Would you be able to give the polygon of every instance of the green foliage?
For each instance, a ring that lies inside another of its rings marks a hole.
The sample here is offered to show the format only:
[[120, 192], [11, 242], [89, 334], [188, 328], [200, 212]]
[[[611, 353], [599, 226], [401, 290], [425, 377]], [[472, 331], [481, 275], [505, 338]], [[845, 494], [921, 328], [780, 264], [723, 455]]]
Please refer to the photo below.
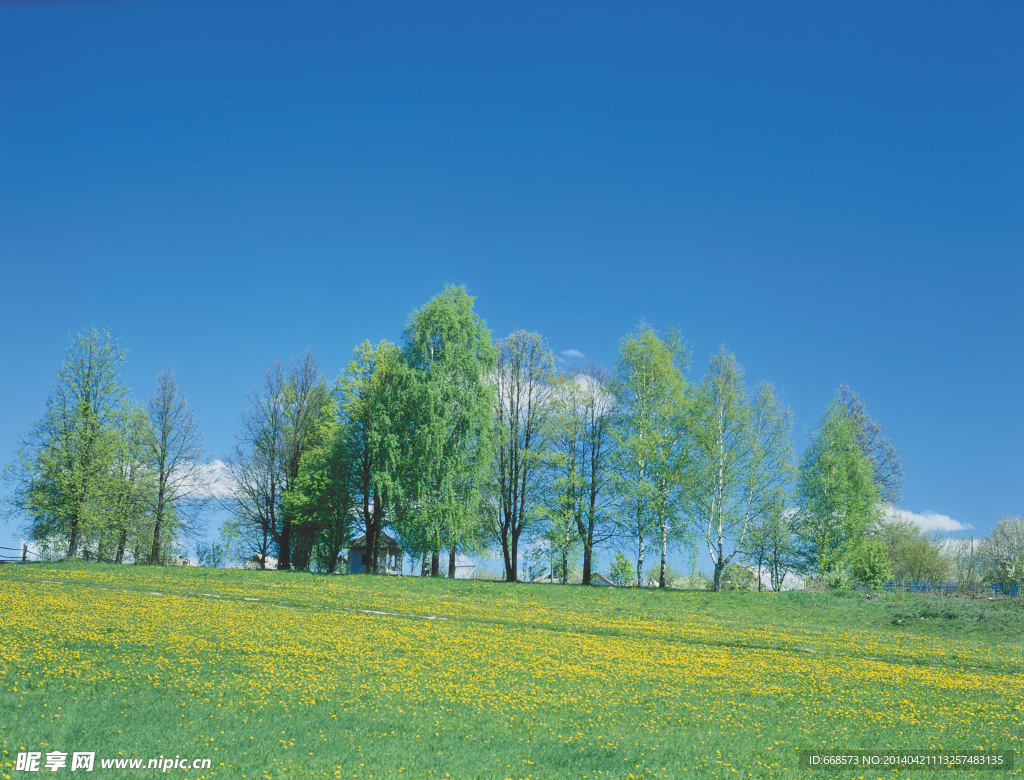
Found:
[[[25, 531], [30, 538], [47, 546], [62, 547], [64, 556], [75, 557], [84, 544], [99, 544], [103, 536], [111, 534], [109, 504], [120, 502], [115, 524], [135, 522], [138, 485], [126, 486], [120, 483], [125, 473], [117, 467], [137, 444], [136, 431], [123, 432], [122, 426], [135, 424], [134, 412], [128, 410], [127, 390], [117, 374], [126, 352], [109, 332], [92, 329], [78, 334], [67, 350], [65, 359], [46, 403], [44, 414], [21, 440], [15, 454], [15, 461], [5, 468], [4, 476], [13, 489], [8, 508], [26, 521]], [[131, 480], [141, 480], [142, 472], [135, 469]]]
[[856, 424], [836, 401], [825, 412], [801, 460], [797, 492], [799, 511], [797, 523], [798, 549], [802, 570], [834, 585], [844, 581], [853, 554], [867, 530], [877, 523], [879, 515], [879, 491], [873, 480], [871, 464], [858, 443]]
[[886, 544], [891, 578], [898, 581], [912, 581], [943, 582], [949, 578], [953, 570], [952, 561], [945, 551], [945, 540], [937, 533], [928, 534], [909, 522], [887, 519], [881, 523], [880, 535]]
[[686, 527], [675, 522], [681, 507], [690, 462], [687, 432], [688, 396], [684, 373], [689, 363], [689, 350], [678, 332], [673, 331], [661, 336], [645, 323], [636, 332], [622, 340], [612, 388], [615, 399], [612, 432], [615, 443], [613, 474], [615, 491], [618, 496], [622, 531], [636, 540], [638, 553], [635, 575], [637, 584], [641, 584], [646, 546], [652, 537], [658, 540], [663, 554], [670, 542], [685, 537]]
[[854, 578], [859, 582], [867, 585], [872, 588], [879, 588], [892, 577], [889, 559], [889, 554], [884, 540], [877, 538], [864, 539], [854, 553], [851, 561]]
[[617, 552], [614, 560], [610, 569], [609, 576], [617, 586], [624, 587], [636, 584], [636, 575], [634, 567], [630, 560], [621, 552]]
[[[743, 548], [751, 524], [774, 523], [774, 545], [782, 545], [782, 534], [779, 528], [782, 503], [791, 478], [789, 433], [792, 425], [791, 413], [769, 383], [759, 383], [751, 397], [744, 386], [742, 370], [734, 356], [723, 348], [712, 359], [697, 392], [690, 426], [694, 452], [694, 468], [689, 491], [689, 509], [700, 534], [706, 543], [714, 569], [715, 589], [719, 589], [724, 569]], [[783, 558], [776, 556], [780, 567]]]
[[403, 475], [402, 491], [406, 509], [400, 525], [407, 549], [432, 554], [431, 574], [437, 576], [440, 549], [453, 550], [464, 539], [472, 536], [480, 521], [480, 491], [487, 478], [492, 456], [491, 430], [493, 423], [494, 390], [488, 378], [495, 364], [495, 350], [485, 323], [472, 309], [473, 300], [462, 287], [450, 287], [412, 314], [404, 333], [403, 358], [410, 371], [404, 409], [407, 472]]

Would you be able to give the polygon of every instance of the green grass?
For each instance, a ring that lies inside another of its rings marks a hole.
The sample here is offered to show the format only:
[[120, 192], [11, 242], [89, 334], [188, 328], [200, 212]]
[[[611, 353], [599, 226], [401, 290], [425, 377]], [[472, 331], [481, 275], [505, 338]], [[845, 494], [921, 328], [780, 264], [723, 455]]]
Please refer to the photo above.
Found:
[[[100, 776], [155, 776], [156, 770], [100, 770], [99, 758], [210, 757], [210, 770], [169, 772], [175, 777], [437, 777], [468, 778], [788, 777], [798, 775], [797, 750], [1012, 750], [1023, 774], [1024, 613], [1019, 602], [854, 593], [719, 593], [595, 588], [205, 569], [43, 564], [0, 567], [0, 597], [5, 618], [0, 648], [0, 743], [5, 777], [31, 776], [11, 770], [19, 750], [95, 751]], [[818, 771], [812, 777], [891, 776], [878, 772]], [[1006, 777], [1011, 771], [984, 771], [976, 777]]]

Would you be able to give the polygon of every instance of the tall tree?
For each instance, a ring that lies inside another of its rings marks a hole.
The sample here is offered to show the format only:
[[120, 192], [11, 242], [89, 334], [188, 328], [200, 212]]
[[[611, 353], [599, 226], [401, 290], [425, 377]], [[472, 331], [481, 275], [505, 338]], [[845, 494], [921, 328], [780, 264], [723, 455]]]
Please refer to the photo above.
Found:
[[[329, 386], [320, 371], [316, 357], [307, 349], [303, 356], [293, 360], [285, 375], [282, 387], [282, 407], [283, 421], [280, 454], [284, 493], [290, 490], [298, 478], [303, 457], [308, 453], [325, 447], [331, 428], [329, 423], [334, 415], [334, 405]], [[295, 516], [282, 505], [280, 529], [276, 540], [278, 547], [278, 568], [304, 570], [308, 567], [313, 542], [308, 535], [297, 537]]]
[[493, 480], [497, 496], [494, 533], [501, 548], [504, 561], [506, 582], [518, 582], [518, 552], [520, 537], [531, 525], [537, 523], [545, 466], [544, 459], [549, 446], [548, 423], [551, 405], [551, 391], [554, 374], [554, 357], [546, 342], [539, 334], [518, 331], [497, 342], [497, 359], [492, 377], [496, 385], [494, 409], [496, 454], [493, 463]]
[[684, 376], [689, 360], [689, 351], [678, 332], [672, 331], [662, 336], [643, 323], [636, 333], [622, 340], [613, 384], [616, 406], [613, 434], [616, 444], [616, 489], [621, 499], [623, 529], [637, 540], [637, 585], [643, 584], [643, 564], [648, 537], [656, 534], [660, 542], [661, 560], [659, 586], [664, 588], [669, 541], [686, 529], [675, 524], [680, 507], [689, 461], [686, 420], [687, 412], [687, 388]]
[[156, 503], [157, 486], [155, 465], [151, 457], [152, 432], [147, 414], [140, 406], [132, 404], [121, 407], [119, 415], [120, 419], [117, 426], [120, 432], [116, 442], [108, 493], [109, 518], [107, 531], [108, 549], [99, 548], [97, 558], [119, 564], [124, 562], [126, 552], [153, 534], [152, 511]]
[[856, 424], [837, 401], [833, 401], [826, 410], [801, 460], [797, 487], [798, 513], [798, 552], [804, 570], [830, 582], [841, 581], [848, 570], [851, 556], [868, 530], [877, 525], [879, 518], [879, 491], [873, 477], [871, 463], [858, 443]]
[[283, 498], [298, 478], [303, 455], [324, 445], [327, 428], [324, 421], [333, 415], [333, 403], [329, 388], [319, 371], [316, 359], [309, 350], [301, 358], [295, 359], [287, 369], [279, 362], [266, 372], [262, 388], [249, 394], [249, 410], [243, 414], [233, 453], [225, 460], [232, 488], [227, 503], [235, 520], [234, 529], [243, 535], [264, 568], [270, 550], [276, 552], [278, 569], [306, 568], [313, 545], [308, 537], [295, 539], [295, 519], [290, 507], [282, 506]]
[[784, 494], [790, 475], [790, 444], [791, 414], [768, 383], [759, 383], [751, 400], [744, 387], [742, 370], [732, 354], [723, 348], [713, 357], [697, 393], [692, 425], [696, 478], [692, 480], [689, 494], [693, 518], [706, 542], [714, 569], [714, 590], [721, 590], [722, 572], [741, 549], [749, 526], [778, 511], [779, 495]]
[[203, 445], [198, 420], [187, 404], [187, 397], [179, 392], [173, 372], [168, 368], [156, 376], [156, 392], [148, 401], [149, 426], [151, 431], [149, 460], [153, 465], [156, 481], [153, 511], [154, 524], [150, 561], [155, 564], [163, 561], [163, 546], [166, 537], [173, 537], [178, 528], [168, 528], [168, 522], [172, 517], [177, 524], [187, 523], [208, 500], [208, 493], [202, 461]]
[[297, 477], [292, 481], [282, 500], [283, 510], [292, 517], [294, 545], [293, 561], [296, 568], [308, 568], [312, 563], [320, 571], [334, 572], [341, 551], [351, 543], [356, 504], [352, 488], [355, 463], [347, 457], [346, 446], [348, 437], [342, 423], [338, 424], [334, 416], [332, 397], [330, 414], [323, 415], [321, 422], [323, 429], [316, 438], [318, 442], [306, 450], [302, 457]]
[[473, 524], [479, 522], [480, 487], [486, 479], [492, 454], [491, 437], [494, 390], [489, 378], [495, 364], [495, 352], [490, 333], [482, 319], [473, 311], [472, 300], [463, 287], [450, 287], [412, 314], [404, 333], [403, 357], [411, 372], [411, 389], [407, 403], [412, 425], [408, 430], [409, 471], [404, 488], [407, 501], [414, 507], [404, 528], [414, 547], [431, 554], [431, 576], [439, 576], [440, 549], [450, 551], [449, 574], [454, 574], [454, 552], [459, 541], [470, 534]]
[[904, 475], [904, 469], [900, 455], [892, 443], [882, 435], [880, 425], [870, 417], [863, 402], [850, 388], [844, 385], [840, 387], [837, 397], [839, 403], [854, 423], [857, 440], [862, 452], [870, 462], [874, 481], [878, 490], [880, 500], [894, 506], [900, 504]]
[[285, 415], [284, 371], [278, 363], [265, 373], [262, 387], [249, 393], [249, 405], [241, 418], [232, 451], [225, 459], [229, 490], [224, 502], [232, 517], [229, 530], [238, 535], [240, 544], [258, 559], [260, 568], [265, 568], [272, 548], [280, 543], [279, 524], [281, 498], [287, 480], [282, 467], [283, 458]]
[[339, 457], [349, 464], [350, 491], [363, 527], [369, 560], [366, 572], [378, 574], [379, 557], [378, 549], [387, 517], [403, 513], [402, 488], [406, 463], [404, 445], [408, 444], [407, 407], [408, 375], [398, 348], [385, 340], [374, 346], [366, 341], [356, 349], [352, 360], [338, 381], [335, 388], [340, 418], [338, 433]]
[[610, 470], [609, 465], [612, 455], [611, 417], [613, 406], [610, 390], [611, 376], [603, 366], [592, 363], [582, 370], [574, 367], [557, 378], [552, 391], [552, 409], [549, 424], [551, 432], [550, 478], [547, 499], [549, 515], [557, 528], [574, 527], [583, 549], [582, 583], [589, 586], [592, 582], [593, 554], [595, 547], [607, 542], [615, 533], [611, 510]]
[[76, 557], [83, 539], [106, 524], [107, 490], [119, 436], [120, 411], [127, 401], [127, 391], [117, 374], [126, 352], [109, 332], [93, 329], [78, 334], [69, 347], [42, 417], [20, 441], [14, 462], [5, 469], [5, 477], [14, 487], [9, 501], [15, 512], [26, 518], [28, 535], [34, 540], [46, 543], [57, 541], [65, 547], [67, 557]]

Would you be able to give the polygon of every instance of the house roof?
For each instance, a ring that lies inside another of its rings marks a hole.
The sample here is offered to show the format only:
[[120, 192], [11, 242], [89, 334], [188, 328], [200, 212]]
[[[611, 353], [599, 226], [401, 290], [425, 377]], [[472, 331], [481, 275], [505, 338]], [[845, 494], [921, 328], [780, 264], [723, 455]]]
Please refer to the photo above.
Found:
[[[393, 548], [400, 550], [402, 549], [398, 542], [383, 532], [380, 535], [380, 542], [383, 546]], [[350, 549], [364, 548], [367, 546], [366, 541], [366, 535], [364, 534], [353, 540], [350, 546]]]

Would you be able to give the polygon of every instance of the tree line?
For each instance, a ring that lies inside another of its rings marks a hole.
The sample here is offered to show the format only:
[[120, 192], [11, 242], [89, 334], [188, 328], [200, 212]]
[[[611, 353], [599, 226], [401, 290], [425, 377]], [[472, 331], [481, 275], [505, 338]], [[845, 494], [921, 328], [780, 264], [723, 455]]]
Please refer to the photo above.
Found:
[[[620, 552], [615, 578], [621, 583], [671, 585], [670, 549], [708, 556], [714, 589], [756, 575], [757, 587], [779, 590], [790, 572], [835, 586], [857, 580], [873, 584], [898, 575], [921, 580], [949, 576], [1022, 580], [1024, 534], [1019, 518], [1004, 518], [987, 540], [949, 542], [892, 519], [885, 509], [899, 503], [904, 475], [899, 454], [854, 392], [843, 386], [822, 416], [800, 458], [791, 452], [792, 413], [770, 383], [747, 384], [737, 359], [723, 347], [713, 356], [699, 381], [689, 381], [691, 350], [679, 331], [659, 332], [644, 323], [622, 340], [612, 369], [593, 363], [560, 367], [542, 335], [520, 331], [495, 341], [463, 287], [450, 287], [409, 316], [400, 344], [363, 342], [335, 382], [329, 384], [312, 353], [272, 366], [250, 396], [226, 464], [227, 493], [219, 502], [231, 515], [221, 535], [234, 555], [282, 569], [334, 571], [357, 534], [364, 535], [368, 571], [377, 573], [385, 530], [422, 565], [422, 573], [440, 577], [443, 556], [454, 578], [457, 555], [498, 549], [505, 581], [518, 582], [524, 547], [543, 543], [554, 577], [566, 581], [579, 564], [584, 585], [593, 582], [595, 551], [625, 544], [636, 554], [627, 578]], [[14, 487], [11, 505], [28, 519], [26, 530], [33, 541], [114, 562], [167, 562], [175, 538], [195, 531], [197, 513], [209, 500], [197, 423], [168, 370], [157, 377], [156, 392], [144, 406], [132, 405], [116, 374], [125, 354], [109, 334], [89, 331], [73, 341], [42, 418], [22, 440], [6, 475]], [[206, 560], [218, 562], [224, 548], [205, 546]]]

